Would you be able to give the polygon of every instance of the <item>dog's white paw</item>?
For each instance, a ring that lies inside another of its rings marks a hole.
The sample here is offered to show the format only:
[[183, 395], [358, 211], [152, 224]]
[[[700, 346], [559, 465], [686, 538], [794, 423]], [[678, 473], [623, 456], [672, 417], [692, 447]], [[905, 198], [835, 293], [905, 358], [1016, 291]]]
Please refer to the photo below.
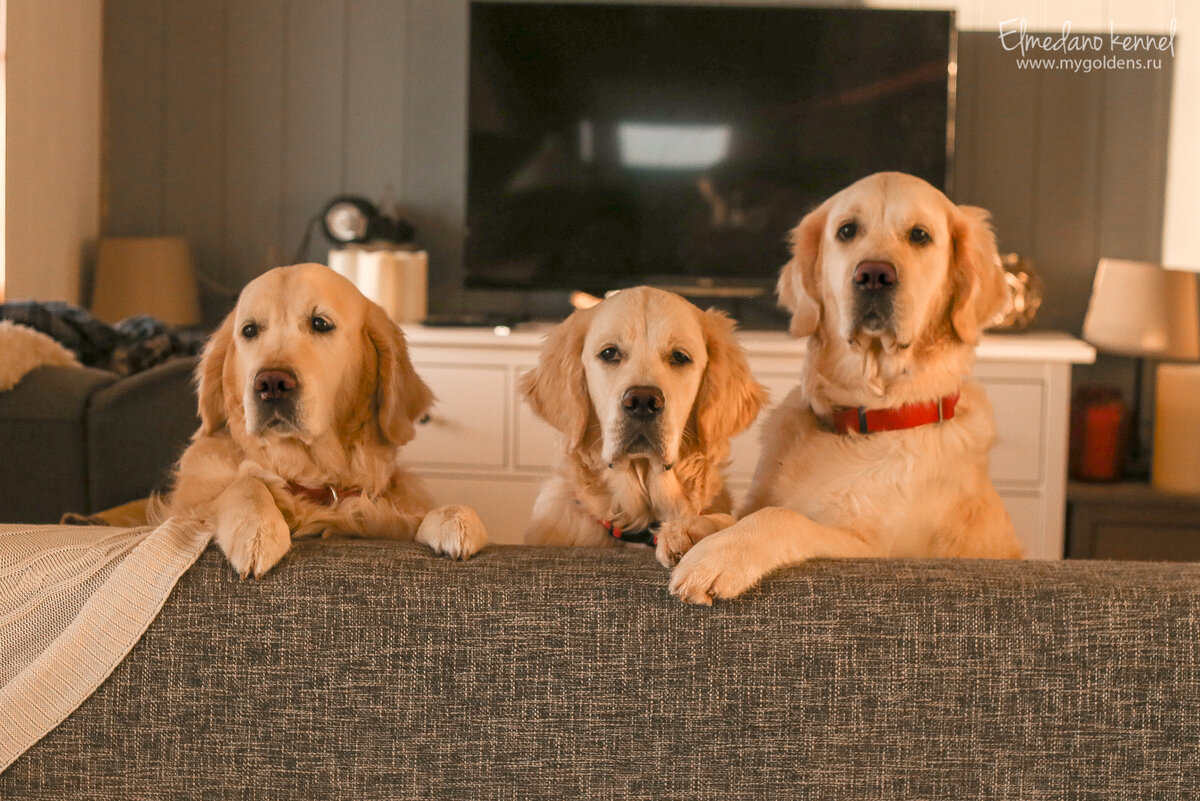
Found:
[[759, 564], [747, 550], [736, 531], [726, 530], [703, 539], [684, 555], [672, 572], [669, 588], [671, 593], [688, 603], [711, 605], [714, 598], [735, 598], [753, 587], [770, 569]]
[[426, 545], [436, 553], [455, 559], [468, 559], [487, 544], [487, 534], [482, 522], [474, 510], [465, 506], [442, 506], [428, 513], [421, 522], [416, 535], [416, 540]]
[[690, 515], [660, 524], [656, 530], [656, 558], [665, 567], [672, 567], [698, 542], [718, 530], [718, 524], [709, 517]]
[[232, 567], [243, 579], [251, 575], [258, 579], [279, 562], [291, 546], [291, 535], [287, 524], [281, 515], [276, 514], [262, 518], [250, 515], [231, 524], [232, 528], [226, 536], [218, 538]]

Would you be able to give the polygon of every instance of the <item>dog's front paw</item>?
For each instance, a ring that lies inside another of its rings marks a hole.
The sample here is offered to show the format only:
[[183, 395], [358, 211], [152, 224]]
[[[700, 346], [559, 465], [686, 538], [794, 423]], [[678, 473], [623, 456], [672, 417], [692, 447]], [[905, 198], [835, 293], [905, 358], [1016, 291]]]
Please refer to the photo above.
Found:
[[684, 555], [672, 573], [669, 586], [670, 592], [686, 602], [711, 605], [713, 598], [735, 598], [753, 587], [770, 570], [759, 565], [746, 548], [736, 530], [727, 530], [705, 538]]
[[712, 516], [690, 515], [660, 524], [656, 531], [656, 558], [665, 567], [673, 567], [696, 543], [721, 529], [720, 520], [714, 520]]
[[422, 521], [416, 535], [416, 540], [428, 546], [436, 553], [455, 559], [468, 559], [487, 544], [487, 534], [482, 522], [474, 510], [465, 506], [442, 506], [428, 513]]
[[291, 535], [287, 524], [281, 515], [276, 514], [262, 518], [251, 515], [233, 523], [227, 535], [218, 538], [232, 567], [243, 579], [251, 575], [259, 579], [281, 560], [291, 546]]

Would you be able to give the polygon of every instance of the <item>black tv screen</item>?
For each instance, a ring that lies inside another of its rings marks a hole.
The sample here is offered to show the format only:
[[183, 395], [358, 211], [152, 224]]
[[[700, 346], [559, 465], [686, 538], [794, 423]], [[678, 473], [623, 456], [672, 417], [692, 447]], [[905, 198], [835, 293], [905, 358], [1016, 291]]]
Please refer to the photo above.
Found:
[[881, 170], [907, 171], [946, 189], [952, 151], [954, 20], [951, 12], [759, 7], [472, 2], [471, 6], [468, 113], [466, 287], [484, 289], [583, 289], [596, 292], [634, 284], [769, 288], [787, 256], [786, 235], [802, 216], [824, 198], [860, 177]]

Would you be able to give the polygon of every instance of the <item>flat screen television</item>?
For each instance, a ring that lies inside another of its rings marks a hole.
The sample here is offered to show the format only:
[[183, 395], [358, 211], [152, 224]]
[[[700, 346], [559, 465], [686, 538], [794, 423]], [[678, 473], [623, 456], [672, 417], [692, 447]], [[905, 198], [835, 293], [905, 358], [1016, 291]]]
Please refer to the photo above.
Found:
[[827, 196], [862, 176], [881, 170], [907, 171], [949, 191], [953, 149], [955, 30], [953, 12], [771, 6], [600, 4], [489, 1], [470, 3], [465, 228], [462, 277], [465, 289], [493, 293], [599, 292], [647, 282], [692, 296], [768, 296], [787, 254], [786, 235], [800, 217]]

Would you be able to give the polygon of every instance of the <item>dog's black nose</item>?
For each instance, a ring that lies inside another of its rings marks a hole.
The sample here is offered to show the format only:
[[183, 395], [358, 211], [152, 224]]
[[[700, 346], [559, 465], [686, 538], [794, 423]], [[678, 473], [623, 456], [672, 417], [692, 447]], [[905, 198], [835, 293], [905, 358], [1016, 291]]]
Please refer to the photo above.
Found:
[[254, 391], [262, 401], [278, 401], [288, 398], [297, 386], [297, 380], [292, 373], [281, 370], [263, 370], [256, 375], [254, 382]]
[[642, 386], [637, 386], [627, 389], [622, 398], [622, 405], [626, 413], [634, 417], [645, 418], [651, 418], [657, 416], [662, 410], [664, 403], [664, 397], [662, 392], [658, 387]]
[[860, 289], [884, 289], [893, 287], [897, 282], [897, 275], [895, 267], [891, 263], [878, 261], [864, 261], [857, 266], [853, 275], [853, 282]]

